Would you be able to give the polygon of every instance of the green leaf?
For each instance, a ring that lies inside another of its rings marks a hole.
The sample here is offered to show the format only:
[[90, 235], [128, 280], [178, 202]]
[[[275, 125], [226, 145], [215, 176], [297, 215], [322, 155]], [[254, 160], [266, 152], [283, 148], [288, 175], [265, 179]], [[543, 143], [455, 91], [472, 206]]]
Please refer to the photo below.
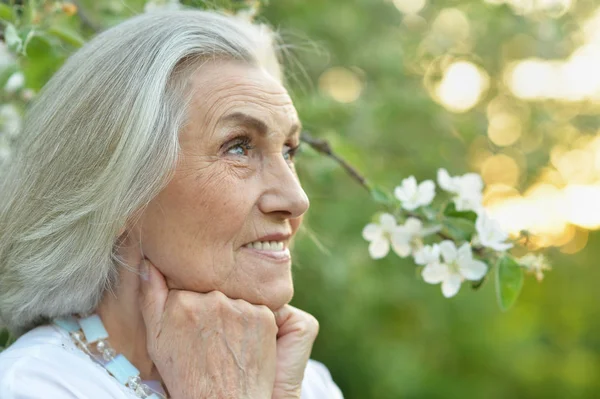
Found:
[[371, 190], [371, 196], [376, 202], [381, 203], [387, 205], [389, 205], [393, 203], [392, 195], [379, 187], [373, 187]]
[[523, 270], [519, 264], [510, 256], [503, 256], [498, 261], [496, 269], [496, 289], [497, 297], [500, 308], [504, 311], [508, 310], [515, 302], [521, 290], [523, 283]]
[[11, 6], [1, 3], [0, 4], [0, 20], [8, 21], [10, 22], [14, 21], [14, 18], [13, 9]]
[[76, 47], [81, 47], [85, 43], [85, 39], [77, 32], [67, 27], [63, 26], [56, 25], [51, 27], [47, 30], [47, 33], [56, 37], [60, 39], [64, 42], [72, 45]]
[[472, 222], [475, 222], [477, 218], [477, 214], [475, 212], [471, 211], [459, 211], [457, 210], [454, 202], [452, 201], [446, 206], [444, 210], [444, 216], [459, 218], [468, 220]]
[[10, 23], [7, 23], [4, 33], [5, 42], [9, 49], [15, 52], [20, 52], [22, 48], [22, 40], [19, 36], [17, 31], [14, 25]]
[[443, 226], [447, 233], [453, 238], [458, 241], [470, 241], [475, 232], [475, 228], [473, 223], [467, 220], [459, 218], [449, 217], [443, 221]]

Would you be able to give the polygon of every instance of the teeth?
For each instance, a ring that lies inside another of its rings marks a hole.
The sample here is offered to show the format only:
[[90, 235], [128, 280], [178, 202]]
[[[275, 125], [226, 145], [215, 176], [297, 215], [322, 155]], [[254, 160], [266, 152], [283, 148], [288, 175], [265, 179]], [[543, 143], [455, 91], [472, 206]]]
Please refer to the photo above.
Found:
[[266, 251], [282, 251], [284, 248], [284, 243], [279, 241], [267, 241], [261, 242], [257, 241], [246, 245], [246, 247]]

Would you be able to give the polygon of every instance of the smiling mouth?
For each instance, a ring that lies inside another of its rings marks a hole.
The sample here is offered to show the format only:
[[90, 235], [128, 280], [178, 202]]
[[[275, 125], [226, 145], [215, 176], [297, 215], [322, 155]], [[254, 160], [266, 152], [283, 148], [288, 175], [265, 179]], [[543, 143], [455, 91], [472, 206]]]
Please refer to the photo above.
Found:
[[285, 242], [281, 241], [255, 241], [243, 246], [247, 248], [254, 249], [264, 251], [282, 251], [286, 249]]
[[242, 248], [247, 250], [257, 255], [282, 262], [286, 262], [291, 260], [291, 255], [289, 249], [283, 241], [257, 241], [244, 245]]

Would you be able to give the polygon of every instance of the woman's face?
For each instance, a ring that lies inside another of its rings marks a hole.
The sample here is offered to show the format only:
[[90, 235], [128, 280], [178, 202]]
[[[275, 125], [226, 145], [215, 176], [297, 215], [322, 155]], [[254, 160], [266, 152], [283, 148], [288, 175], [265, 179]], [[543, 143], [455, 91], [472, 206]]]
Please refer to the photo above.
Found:
[[204, 65], [192, 76], [193, 99], [188, 110], [188, 123], [180, 134], [182, 153], [173, 179], [145, 210], [139, 225], [143, 253], [166, 277], [169, 287], [201, 292], [220, 291], [230, 298], [266, 305], [274, 310], [289, 302], [293, 294], [289, 245], [309, 205], [309, 201], [298, 180], [294, 167], [294, 148], [298, 146], [300, 129], [297, 113], [288, 94], [282, 85], [261, 69], [234, 62], [212, 62]]

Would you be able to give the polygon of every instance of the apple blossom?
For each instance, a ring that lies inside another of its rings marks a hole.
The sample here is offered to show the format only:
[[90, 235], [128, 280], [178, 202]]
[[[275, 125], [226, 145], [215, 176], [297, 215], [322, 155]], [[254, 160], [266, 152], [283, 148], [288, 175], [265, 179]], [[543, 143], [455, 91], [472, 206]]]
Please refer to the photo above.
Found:
[[414, 210], [421, 206], [429, 205], [432, 201], [435, 195], [435, 183], [431, 180], [427, 180], [417, 184], [416, 178], [414, 176], [410, 176], [402, 181], [401, 185], [395, 188], [394, 193], [397, 199], [401, 201], [403, 208], [410, 211]]
[[440, 168], [438, 171], [437, 178], [439, 186], [444, 190], [453, 194], [455, 194], [453, 200], [458, 211], [472, 211], [479, 212], [482, 208], [482, 198], [483, 182], [480, 176], [475, 173], [470, 173], [460, 176], [450, 176], [446, 169]]
[[388, 213], [382, 213], [379, 219], [379, 223], [370, 223], [363, 229], [362, 234], [364, 239], [370, 242], [369, 249], [370, 256], [374, 259], [379, 259], [384, 257], [389, 253], [390, 247], [390, 243], [392, 248], [398, 255], [403, 256], [405, 249], [405, 238], [403, 233], [399, 231], [399, 227], [394, 216]]
[[[422, 271], [422, 277], [427, 283], [434, 284], [442, 283], [442, 294], [447, 298], [454, 296], [459, 290], [462, 283], [465, 279], [476, 281], [484, 277], [487, 271], [487, 265], [483, 262], [473, 259], [472, 252], [470, 244], [465, 243], [458, 249], [453, 241], [445, 240], [439, 244], [439, 250], [442, 256], [443, 262], [436, 262], [433, 256], [429, 257], [429, 262]], [[432, 255], [432, 249], [429, 255]]]
[[399, 256], [404, 257], [408, 256], [413, 252], [418, 251], [423, 246], [423, 242], [422, 238], [426, 236], [437, 232], [441, 230], [441, 226], [435, 226], [424, 228], [422, 221], [413, 217], [409, 217], [403, 225], [398, 226], [395, 236], [396, 247], [395, 251]]
[[440, 262], [440, 252], [439, 245], [435, 244], [433, 245], [428, 245], [424, 246], [417, 251], [414, 252], [414, 260], [416, 264], [425, 266], [429, 264], [438, 263]]
[[504, 242], [508, 239], [508, 234], [504, 231], [502, 229], [499, 223], [495, 220], [490, 218], [488, 214], [484, 211], [481, 211], [478, 216], [475, 225], [477, 232], [476, 241], [485, 247], [491, 248], [497, 251], [505, 251], [508, 249], [513, 247], [513, 244]]

